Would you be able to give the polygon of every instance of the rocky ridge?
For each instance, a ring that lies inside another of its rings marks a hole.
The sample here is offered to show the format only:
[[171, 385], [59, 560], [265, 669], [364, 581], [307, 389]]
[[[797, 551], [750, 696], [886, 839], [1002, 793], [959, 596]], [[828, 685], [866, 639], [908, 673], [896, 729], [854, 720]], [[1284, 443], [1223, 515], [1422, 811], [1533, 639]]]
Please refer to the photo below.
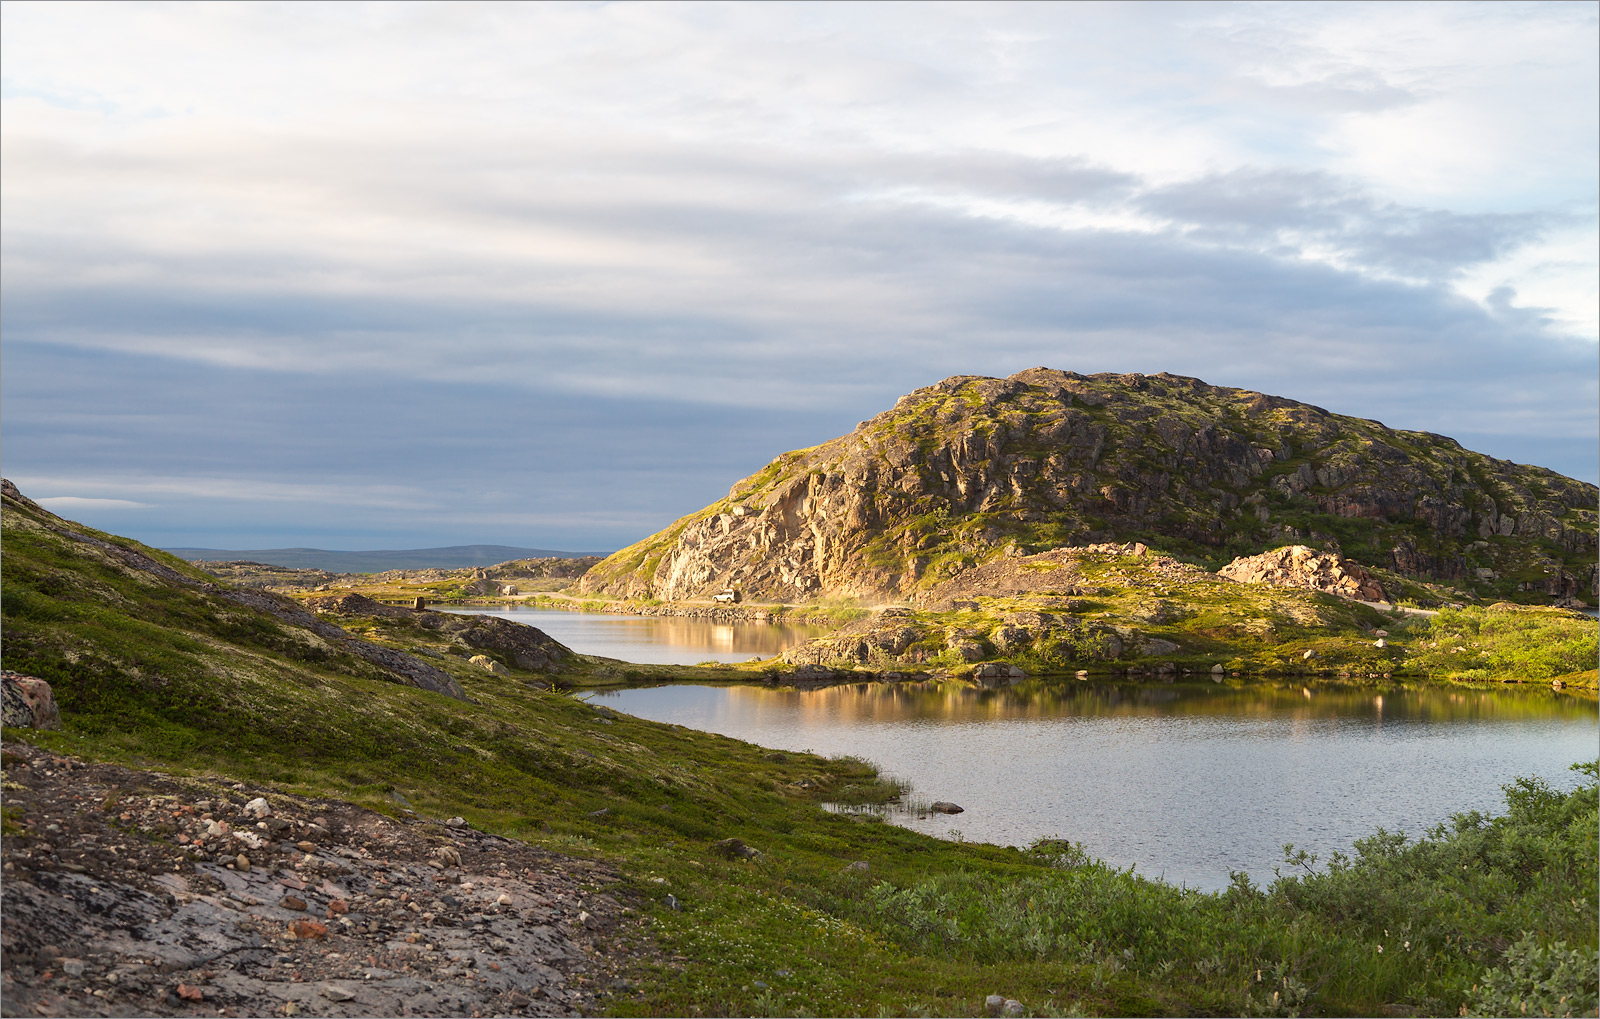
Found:
[[1092, 375], [1037, 368], [1004, 379], [958, 376], [905, 396], [892, 408], [822, 446], [787, 453], [731, 488], [728, 497], [599, 563], [578, 582], [581, 591], [629, 598], [696, 599], [733, 585], [752, 598], [795, 602], [829, 594], [892, 601], [932, 590], [1014, 548], [1025, 554], [1057, 547], [1136, 539], [1210, 556], [1250, 554], [1305, 539], [1403, 575], [1466, 585], [1485, 595], [1593, 599], [1596, 589], [1596, 488], [1542, 468], [1521, 466], [1472, 452], [1445, 436], [1397, 429], [1286, 399], [1171, 375]]

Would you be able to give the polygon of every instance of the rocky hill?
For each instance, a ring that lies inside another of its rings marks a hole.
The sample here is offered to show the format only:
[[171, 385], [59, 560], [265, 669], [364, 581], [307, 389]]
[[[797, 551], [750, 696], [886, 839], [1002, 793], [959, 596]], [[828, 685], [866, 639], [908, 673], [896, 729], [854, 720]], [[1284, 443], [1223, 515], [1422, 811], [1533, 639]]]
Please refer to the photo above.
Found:
[[1295, 401], [1172, 375], [1092, 375], [1037, 368], [1002, 379], [960, 375], [912, 393], [847, 435], [816, 447], [787, 453], [733, 486], [727, 497], [602, 561], [580, 580], [580, 590], [623, 597], [703, 598], [732, 585], [749, 597], [790, 601], [837, 595], [874, 600], [930, 599], [963, 574], [1004, 555], [1026, 555], [1058, 547], [1139, 540], [1212, 569], [1238, 557], [1301, 541], [1407, 577], [1450, 583], [1485, 597], [1524, 601], [1595, 600], [1598, 489], [1550, 470], [1497, 460], [1433, 433], [1398, 430]]

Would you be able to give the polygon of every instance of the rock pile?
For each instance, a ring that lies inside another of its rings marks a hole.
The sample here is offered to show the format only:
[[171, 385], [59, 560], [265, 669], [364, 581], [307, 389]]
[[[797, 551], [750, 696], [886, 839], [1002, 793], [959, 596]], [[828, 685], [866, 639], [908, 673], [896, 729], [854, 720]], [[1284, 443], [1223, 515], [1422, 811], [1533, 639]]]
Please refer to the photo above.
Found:
[[1237, 558], [1218, 572], [1220, 576], [1234, 581], [1314, 590], [1354, 600], [1373, 601], [1386, 600], [1386, 593], [1374, 575], [1359, 563], [1335, 554], [1321, 553], [1302, 544], [1275, 549], [1255, 556]]

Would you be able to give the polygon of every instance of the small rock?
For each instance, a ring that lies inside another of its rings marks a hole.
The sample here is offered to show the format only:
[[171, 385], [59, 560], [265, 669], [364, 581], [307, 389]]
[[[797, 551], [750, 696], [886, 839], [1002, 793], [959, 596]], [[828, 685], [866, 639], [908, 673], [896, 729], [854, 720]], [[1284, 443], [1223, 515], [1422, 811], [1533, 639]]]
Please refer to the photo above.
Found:
[[1305, 661], [1311, 659], [1317, 656], [1317, 651], [1308, 649], [1303, 653], [1302, 657]]
[[296, 847], [300, 852], [308, 854], [314, 851], [316, 847], [314, 843], [307, 841], [296, 842]]
[[930, 804], [929, 810], [934, 813], [951, 814], [958, 814], [964, 812], [964, 808], [952, 802], [944, 801], [936, 801]]
[[258, 819], [263, 819], [273, 816], [272, 808], [264, 797], [257, 797], [246, 803], [243, 809], [244, 813]]
[[602, 818], [610, 814], [609, 808], [604, 807], [590, 812], [586, 815], [593, 818]]
[[1010, 1017], [1019, 1017], [1024, 1015], [1026, 1010], [1020, 1001], [1013, 999], [1007, 999], [1004, 1003], [1002, 1010], [1002, 1015]]
[[446, 821], [445, 824], [450, 827], [467, 827], [467, 822], [462, 816], [453, 816]]
[[512, 897], [507, 893], [503, 893], [496, 898], [496, 903], [501, 906], [510, 906], [513, 902]]
[[870, 866], [867, 861], [854, 861], [844, 869], [848, 872], [858, 872], [865, 873], [870, 871]]
[[1002, 995], [994, 994], [986, 996], [985, 1003], [985, 1011], [988, 1016], [999, 1016], [1006, 1000]]
[[1385, 638], [1389, 635], [1388, 631], [1381, 629], [1377, 629], [1372, 632], [1375, 637]]
[[301, 939], [322, 939], [327, 937], [328, 929], [326, 925], [317, 920], [295, 920], [289, 924], [289, 932]]
[[243, 854], [238, 854], [234, 861], [236, 869], [245, 872], [249, 872], [251, 867], [251, 862], [247, 856]]
[[471, 664], [476, 665], [496, 675], [504, 676], [509, 675], [509, 671], [500, 663], [484, 655], [474, 655], [468, 660]]
[[176, 993], [180, 999], [191, 1001], [201, 1001], [205, 998], [201, 987], [181, 983], [177, 986]]
[[681, 904], [672, 893], [668, 893], [663, 900], [665, 904], [671, 911], [681, 911]]
[[1375, 641], [1373, 646], [1377, 648], [1383, 648], [1387, 646], [1384, 639], [1381, 638]]
[[59, 964], [62, 971], [69, 976], [77, 977], [82, 976], [85, 970], [85, 963], [80, 959], [70, 958], [60, 960]]
[[772, 752], [764, 755], [764, 759], [770, 762], [777, 763], [787, 763], [789, 759], [788, 755], [781, 752]]
[[348, 901], [343, 899], [332, 899], [327, 906], [329, 916], [348, 914], [350, 907]]
[[344, 1002], [352, 1000], [357, 996], [353, 993], [338, 986], [328, 985], [321, 989], [322, 996], [332, 1001], [339, 1002]]
[[753, 859], [762, 855], [760, 851], [748, 845], [738, 838], [727, 838], [712, 844], [711, 849], [716, 852], [730, 859]]
[[1221, 664], [1214, 664], [1210, 670], [1210, 673], [1215, 676], [1220, 676], [1226, 673], [1225, 667]]
[[281, 1011], [286, 1016], [294, 1016], [299, 1014], [300, 1010], [297, 1004], [293, 1001], [286, 1001], [282, 1006]]
[[307, 903], [302, 899], [295, 896], [289, 895], [283, 897], [280, 901], [280, 906], [286, 909], [298, 911], [304, 911], [307, 907]]

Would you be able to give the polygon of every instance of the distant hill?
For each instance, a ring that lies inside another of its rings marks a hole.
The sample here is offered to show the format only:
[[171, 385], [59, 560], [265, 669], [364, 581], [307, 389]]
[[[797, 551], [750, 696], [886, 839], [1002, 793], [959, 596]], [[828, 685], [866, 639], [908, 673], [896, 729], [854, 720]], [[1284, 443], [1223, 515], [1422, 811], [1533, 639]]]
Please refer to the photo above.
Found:
[[170, 548], [164, 550], [187, 561], [248, 561], [299, 569], [319, 569], [334, 573], [374, 573], [398, 569], [454, 569], [490, 566], [513, 560], [548, 558], [582, 558], [584, 553], [495, 545], [465, 545], [423, 549], [350, 551], [297, 548], [254, 550], [230, 550], [206, 548]]
[[731, 585], [761, 599], [792, 601], [838, 595], [895, 600], [928, 597], [993, 559], [1097, 543], [1139, 541], [1214, 569], [1235, 557], [1304, 542], [1404, 576], [1466, 587], [1481, 597], [1510, 601], [1593, 600], [1596, 592], [1597, 486], [1475, 453], [1438, 434], [1401, 430], [1286, 399], [1171, 375], [1080, 374], [1037, 368], [1003, 379], [961, 375], [910, 394], [845, 437], [783, 455], [733, 487], [726, 498], [613, 555], [586, 573], [579, 586], [587, 592], [629, 597], [706, 598]]

